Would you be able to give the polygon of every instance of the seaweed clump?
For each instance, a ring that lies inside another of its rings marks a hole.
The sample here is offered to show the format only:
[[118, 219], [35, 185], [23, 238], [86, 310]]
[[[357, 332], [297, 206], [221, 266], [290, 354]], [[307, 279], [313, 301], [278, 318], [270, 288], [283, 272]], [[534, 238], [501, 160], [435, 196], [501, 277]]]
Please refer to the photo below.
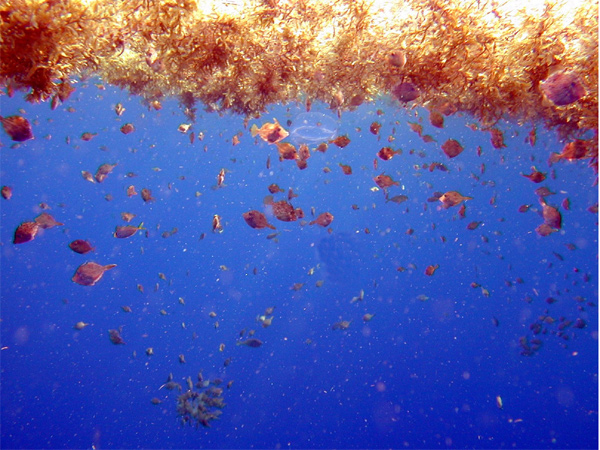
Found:
[[[204, 378], [201, 370], [198, 375], [198, 380], [194, 385], [190, 377], [187, 378], [187, 384], [188, 390], [177, 397], [177, 402], [176, 409], [183, 425], [188, 424], [198, 426], [210, 427], [210, 422], [220, 417], [222, 408], [225, 406], [222, 395], [224, 390], [220, 387], [221, 379], [215, 379], [211, 381]], [[170, 390], [176, 387], [181, 391], [181, 385], [172, 381], [172, 375], [169, 375], [167, 383], [163, 386]], [[227, 386], [231, 386], [231, 381]]]
[[[198, 100], [210, 111], [229, 111], [247, 116], [259, 116], [272, 103], [324, 101], [340, 113], [389, 93], [400, 83], [410, 83], [420, 94], [404, 106], [424, 106], [433, 110], [442, 108], [471, 114], [488, 129], [501, 119], [543, 123], [550, 128], [557, 128], [562, 138], [576, 137], [591, 129], [597, 132], [597, 109], [598, 52], [597, 47], [598, 3], [547, 1], [541, 6], [517, 7], [509, 2], [445, 0], [409, 0], [396, 3], [358, 0], [305, 1], [241, 0], [231, 2], [184, 0], [147, 1], [13, 0], [0, 7], [0, 83], [10, 89], [26, 90], [29, 101], [44, 101], [52, 97], [65, 101], [76, 77], [100, 76], [104, 81], [125, 88], [149, 101], [170, 96]], [[540, 85], [558, 70], [576, 74], [581, 84], [582, 97], [567, 105], [557, 105], [545, 97]]]
[[202, 392], [191, 390], [179, 395], [177, 399], [177, 412], [181, 419], [183, 424], [187, 424], [199, 426], [210, 427], [210, 422], [221, 415], [221, 410], [225, 405], [221, 396], [223, 389], [212, 386]]

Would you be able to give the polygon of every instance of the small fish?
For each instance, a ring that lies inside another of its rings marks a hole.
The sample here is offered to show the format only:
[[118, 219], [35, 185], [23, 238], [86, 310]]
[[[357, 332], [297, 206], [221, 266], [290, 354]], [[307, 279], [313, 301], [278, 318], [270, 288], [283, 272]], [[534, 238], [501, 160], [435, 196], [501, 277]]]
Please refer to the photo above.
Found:
[[405, 195], [397, 195], [388, 199], [386, 197], [386, 202], [393, 202], [399, 204], [400, 204], [408, 200], [408, 197]]
[[0, 123], [2, 124], [5, 131], [11, 138], [14, 141], [19, 142], [23, 142], [34, 138], [31, 125], [29, 121], [24, 117], [15, 115], [15, 116], [4, 117], [0, 116]]
[[343, 163], [339, 163], [339, 165], [342, 169], [343, 173], [346, 175], [350, 175], [352, 174], [352, 170], [351, 166], [342, 164]]
[[135, 219], [136, 215], [131, 213], [126, 212], [122, 212], [124, 213], [121, 213], [122, 220], [126, 221], [124, 222], [130, 222], [134, 217]]
[[323, 227], [327, 227], [333, 221], [334, 217], [331, 213], [327, 212], [320, 214], [316, 219], [308, 223], [311, 225], [317, 224]]
[[341, 321], [333, 324], [331, 328], [333, 330], [344, 330], [348, 329], [351, 323], [351, 321]]
[[69, 248], [73, 251], [80, 254], [85, 254], [90, 252], [94, 250], [95, 249], [89, 242], [85, 240], [78, 239], [73, 241], [69, 244]]
[[456, 191], [448, 191], [439, 197], [439, 200], [442, 204], [442, 208], [446, 209], [457, 205], [464, 201], [473, 199], [473, 197], [462, 196], [461, 194]]
[[390, 52], [386, 56], [387, 61], [390, 65], [402, 69], [406, 64], [407, 60], [406, 53], [402, 50], [395, 50]]
[[421, 95], [420, 91], [417, 86], [410, 82], [402, 82], [395, 85], [392, 89], [392, 94], [402, 103], [406, 103], [412, 101], [416, 99]]
[[263, 124], [259, 129], [256, 124], [252, 125], [250, 130], [252, 137], [259, 135], [263, 140], [270, 144], [278, 143], [280, 141], [286, 138], [290, 134], [278, 123], [277, 119], [273, 119], [274, 123], [268, 123]]
[[143, 221], [139, 226], [135, 227], [135, 226], [128, 225], [124, 226], [116, 226], [115, 233], [114, 231], [113, 235], [115, 238], [119, 238], [121, 239], [130, 237], [137, 233], [138, 230], [146, 229], [143, 226]]
[[95, 175], [95, 179], [98, 183], [102, 183], [106, 178], [112, 171], [117, 165], [118, 164], [110, 164], [106, 163], [99, 166]]
[[115, 345], [124, 345], [125, 343], [121, 335], [122, 330], [122, 326], [117, 329], [108, 329], [110, 341]]
[[271, 194], [275, 194], [281, 192], [285, 192], [285, 190], [280, 188], [277, 184], [274, 183], [270, 185], [269, 184], [268, 189]]
[[84, 141], [91, 141], [96, 135], [97, 137], [97, 133], [85, 132], [81, 135], [81, 139]]
[[540, 87], [541, 90], [549, 100], [557, 106], [564, 106], [576, 102], [581, 98], [587, 94], [579, 76], [575, 72], [569, 71], [557, 71], [541, 82]]
[[431, 265], [427, 266], [425, 271], [425, 275], [432, 276], [439, 267], [438, 263], [434, 265]]
[[394, 150], [390, 147], [382, 147], [377, 154], [377, 156], [382, 160], [387, 161], [391, 159], [395, 155], [399, 155], [403, 152], [400, 150]]
[[12, 197], [13, 193], [12, 188], [8, 186], [4, 185], [6, 186], [2, 186], [1, 190], [1, 194], [4, 199], [8, 200]]
[[431, 125], [435, 127], [440, 129], [444, 127], [444, 118], [442, 114], [436, 110], [431, 110], [430, 113], [429, 118]]
[[136, 130], [135, 129], [132, 123], [125, 123], [120, 129], [121, 132], [126, 135], [131, 133]]
[[19, 225], [15, 231], [13, 241], [14, 244], [19, 244], [31, 241], [35, 238], [40, 227], [36, 222], [24, 222]]
[[266, 216], [262, 213], [256, 210], [252, 210], [245, 213], [243, 213], [243, 217], [247, 224], [251, 227], [257, 229], [269, 228], [274, 230], [275, 228], [274, 226], [268, 223]]
[[501, 130], [500, 130], [496, 128], [492, 128], [489, 130], [491, 134], [491, 142], [492, 146], [496, 149], [500, 149], [506, 147], [504, 143], [504, 136]]
[[215, 214], [213, 217], [212, 224], [212, 229], [213, 233], [222, 233], [223, 231], [223, 227], [221, 223], [221, 218], [219, 215]]
[[178, 126], [178, 131], [183, 134], [186, 134], [190, 128], [191, 126], [191, 124], [187, 124], [183, 123]]
[[373, 179], [379, 188], [384, 189], [386, 189], [394, 185], [399, 186], [399, 182], [394, 181], [391, 177], [383, 173], [379, 175], [373, 178]]
[[251, 338], [244, 341], [240, 341], [236, 342], [237, 347], [238, 346], [242, 346], [242, 345], [254, 348], [257, 348], [263, 345], [263, 342], [260, 340], [255, 338]]
[[93, 175], [88, 171], [81, 171], [82, 177], [87, 181], [92, 182], [90, 183], [95, 183], [96, 181]]
[[73, 328], [77, 330], [81, 330], [89, 325], [89, 323], [87, 323], [80, 321], [75, 324]]
[[153, 197], [152, 196], [151, 190], [145, 188], [141, 190], [141, 196], [144, 202], [148, 202], [155, 201], [155, 198]]
[[453, 139], [448, 139], [442, 146], [443, 151], [449, 158], [453, 158], [457, 156], [461, 153], [462, 153], [464, 149], [461, 144], [457, 141]]
[[503, 401], [501, 397], [500, 396], [496, 396], [496, 404], [499, 409], [503, 409]]
[[117, 266], [115, 265], [117, 264], [101, 265], [94, 262], [87, 262], [78, 267], [75, 274], [72, 278], [72, 281], [78, 284], [85, 286], [92, 286], [96, 284], [102, 277], [105, 271], [109, 270]]
[[225, 178], [225, 170], [226, 169], [222, 168], [217, 176], [217, 187], [221, 187], [223, 185]]
[[546, 178], [546, 174], [538, 171], [535, 166], [531, 166], [532, 173], [530, 174], [521, 174], [522, 176], [527, 178], [534, 183], [539, 183], [545, 180]]
[[290, 143], [276, 143], [280, 157], [280, 161], [287, 160], [298, 160], [299, 158], [298, 154], [295, 147]]
[[377, 135], [378, 135], [380, 130], [382, 126], [379, 122], [372, 122], [369, 129], [372, 134]]
[[558, 153], [552, 153], [550, 157], [550, 163], [554, 163], [562, 160], [571, 161], [578, 160], [591, 157], [592, 155], [588, 153], [591, 147], [590, 145], [591, 141], [585, 140], [575, 139], [575, 140], [566, 144], [563, 148], [560, 154]]
[[329, 142], [334, 144], [340, 148], [344, 148], [345, 147], [350, 143], [350, 139], [346, 136], [342, 135], [337, 137], [333, 140]]

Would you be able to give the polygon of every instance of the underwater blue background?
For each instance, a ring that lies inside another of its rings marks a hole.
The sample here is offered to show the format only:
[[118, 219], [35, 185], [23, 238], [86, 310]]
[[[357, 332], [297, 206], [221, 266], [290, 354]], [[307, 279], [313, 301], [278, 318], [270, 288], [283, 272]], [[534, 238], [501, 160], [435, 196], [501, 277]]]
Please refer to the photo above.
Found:
[[[201, 104], [192, 130], [205, 136], [193, 143], [176, 128], [187, 120], [176, 100], [163, 101], [163, 110], [150, 110], [141, 100], [115, 88], [86, 81], [59, 109], [25, 103], [21, 96], [0, 98], [2, 116], [23, 113], [33, 124], [35, 139], [15, 146], [2, 131], [1, 184], [13, 187], [13, 198], [1, 201], [1, 448], [598, 448], [598, 318], [597, 215], [586, 210], [599, 201], [594, 174], [585, 161], [547, 165], [550, 152], [560, 152], [564, 143], [538, 125], [536, 146], [524, 142], [532, 126], [499, 121], [507, 148], [493, 149], [489, 132], [469, 128], [474, 120], [459, 114], [445, 118], [445, 129], [432, 128], [425, 109], [407, 109], [387, 98], [342, 114], [338, 131], [352, 140], [343, 150], [330, 143], [327, 153], [314, 152], [302, 172], [293, 161], [278, 161], [276, 147], [250, 135], [250, 126], [277, 119], [284, 127], [306, 108], [298, 104], [276, 106], [244, 128], [243, 118], [204, 112]], [[182, 385], [201, 370], [207, 379], [222, 378], [226, 408], [210, 428], [182, 426], [176, 412], [177, 392], [160, 389], [170, 373]], [[241, 215], [252, 209], [264, 211], [263, 200], [273, 182], [286, 191], [274, 199], [286, 199], [289, 187], [299, 196], [292, 201], [312, 221], [311, 210], [333, 213], [332, 230], [269, 218], [279, 234], [271, 240], [265, 237], [274, 231], [251, 229]], [[48, 212], [65, 226], [44, 230], [31, 243], [12, 244], [15, 227], [38, 216], [41, 201], [52, 207]], [[535, 189], [544, 185], [557, 194], [547, 198], [563, 215], [563, 229], [544, 238], [534, 231], [542, 221]], [[85, 288], [70, 281], [77, 267], [87, 261], [117, 265], [94, 286]], [[519, 337], [535, 338], [529, 326], [541, 316], [551, 316], [556, 322], [545, 324], [541, 348], [533, 356], [522, 356]], [[445, 210], [427, 198], [452, 189], [468, 196], [465, 219], [458, 218], [458, 206]], [[373, 191], [373, 177], [384, 172], [401, 184], [390, 188], [390, 195], [408, 195], [405, 203], [386, 202], [383, 191]], [[147, 228], [128, 239], [115, 239], [112, 234], [124, 210], [137, 215], [130, 224]], [[103, 184], [83, 180], [81, 170], [93, 172], [103, 163], [118, 164]], [[439, 148], [448, 137], [459, 140], [466, 150], [450, 161]], [[241, 329], [255, 329], [263, 347], [236, 346]], [[567, 340], [556, 335], [560, 318], [585, 320], [586, 328], [566, 328]], [[96, 252], [80, 256], [67, 247], [73, 239], [89, 239]], [[145, 204], [139, 196], [127, 197], [126, 187], [149, 188], [157, 201]], [[388, 145], [404, 153], [372, 167], [378, 150]], [[521, 175], [530, 173], [532, 165], [549, 175], [539, 186]], [[436, 142], [426, 143], [407, 125], [419, 121]], [[275, 305], [273, 324], [265, 329], [255, 319]], [[112, 345], [107, 331], [121, 326], [125, 345]], [[212, 215], [221, 215], [224, 232], [211, 232]], [[445, 163], [449, 172], [421, 168], [433, 162]], [[214, 190], [220, 169], [226, 168], [225, 186]], [[137, 129], [127, 136], [118, 131], [128, 121]], [[374, 120], [383, 125], [377, 137], [368, 131]], [[332, 330], [333, 323], [351, 321], [348, 330]], [[120, 118], [113, 111], [118, 101], [127, 109]], [[433, 276], [424, 275], [426, 266], [440, 264]], [[353, 175], [343, 175], [339, 163], [352, 166]], [[80, 139], [83, 132], [99, 133], [90, 142]], [[72, 328], [79, 320], [91, 324], [80, 331]], [[312, 109], [337, 117], [321, 104]], [[559, 206], [565, 197], [571, 201], [569, 211]], [[483, 222], [475, 230], [466, 229], [471, 221]], [[532, 205], [528, 213], [517, 212], [522, 204]], [[362, 320], [364, 313], [376, 314], [369, 323]], [[363, 289], [364, 300], [351, 302]], [[165, 239], [163, 231], [178, 230]], [[231, 143], [240, 132], [240, 145]]]

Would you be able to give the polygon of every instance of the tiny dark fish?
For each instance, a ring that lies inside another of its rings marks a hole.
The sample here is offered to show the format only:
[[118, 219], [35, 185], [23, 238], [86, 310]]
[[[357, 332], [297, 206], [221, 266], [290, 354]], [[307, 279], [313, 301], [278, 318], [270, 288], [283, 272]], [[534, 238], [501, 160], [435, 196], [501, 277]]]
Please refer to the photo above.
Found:
[[141, 190], [141, 196], [144, 202], [148, 202], [155, 201], [155, 198], [153, 197], [152, 196], [151, 190], [145, 188]]
[[397, 195], [386, 200], [386, 202], [393, 202], [399, 204], [400, 204], [408, 200], [408, 197], [405, 195]]
[[518, 208], [518, 212], [522, 213], [526, 212], [530, 209], [531, 205], [525, 204], [523, 205], [522, 205]]
[[119, 327], [119, 329], [108, 329], [110, 341], [115, 345], [124, 345], [125, 343], [121, 335], [122, 327]]
[[117, 165], [118, 164], [111, 164], [105, 163], [107, 164], [102, 164], [97, 170], [95, 177], [96, 181], [99, 183], [103, 182], [106, 178], [112, 171]]
[[244, 341], [238, 341], [235, 345], [240, 346], [242, 345], [254, 348], [257, 348], [263, 345], [263, 342], [260, 340], [255, 338], [251, 338]]
[[2, 186], [1, 190], [1, 194], [4, 199], [9, 200], [12, 196], [13, 192], [11, 187], [4, 185], [6, 186]]
[[538, 188], [534, 191], [536, 195], [540, 197], [544, 197], [552, 195], [556, 194], [555, 193], [549, 190], [547, 187], [543, 186], [543, 187]]

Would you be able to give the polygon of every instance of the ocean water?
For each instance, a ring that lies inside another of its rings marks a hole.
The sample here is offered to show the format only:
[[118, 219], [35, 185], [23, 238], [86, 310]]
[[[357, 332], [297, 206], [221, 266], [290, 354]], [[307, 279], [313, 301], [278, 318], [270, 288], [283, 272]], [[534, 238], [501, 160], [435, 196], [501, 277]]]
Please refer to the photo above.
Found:
[[[458, 114], [446, 118], [443, 130], [430, 126], [427, 110], [406, 108], [387, 97], [338, 116], [320, 104], [312, 108], [336, 119], [339, 134], [351, 139], [344, 149], [331, 143], [325, 153], [311, 151], [307, 169], [299, 170], [294, 161], [278, 161], [277, 148], [250, 134], [250, 127], [277, 119], [287, 129], [305, 108], [301, 104], [278, 105], [245, 126], [242, 118], [198, 109], [196, 121], [185, 135], [177, 127], [190, 123], [175, 99], [163, 102], [161, 111], [148, 108], [141, 100], [96, 79], [78, 85], [70, 100], [53, 112], [47, 104], [30, 105], [19, 96], [1, 98], [2, 116], [22, 114], [32, 122], [35, 139], [15, 146], [2, 131], [1, 183], [14, 189], [11, 200], [1, 199], [1, 448], [598, 448], [598, 215], [587, 210], [598, 203], [596, 176], [586, 161], [548, 163], [549, 154], [563, 149], [554, 132], [537, 125], [537, 144], [525, 142], [533, 124], [498, 123], [507, 147], [493, 149], [488, 131], [473, 130], [474, 119]], [[222, 389], [223, 413], [206, 427], [193, 420], [183, 423], [177, 411], [177, 399], [202, 370], [203, 378]], [[290, 203], [304, 211], [304, 219], [282, 223], [263, 202], [274, 182], [283, 190], [274, 200], [286, 199], [290, 188], [296, 196]], [[62, 226], [41, 231], [33, 241], [17, 245], [12, 242], [16, 227], [42, 213], [41, 202]], [[545, 198], [562, 213], [563, 227], [545, 238], [534, 231], [543, 221], [536, 189], [544, 186], [555, 194]], [[80, 286], [71, 280], [77, 268], [86, 261], [118, 265], [93, 286]], [[458, 206], [443, 209], [434, 197], [449, 190], [471, 197], [461, 219]], [[125, 240], [112, 236], [123, 212], [137, 215], [129, 224], [145, 228]], [[276, 230], [250, 228], [241, 215], [250, 210], [263, 211]], [[118, 164], [102, 183], [89, 183], [80, 174], [106, 163]], [[407, 195], [405, 202], [388, 201], [373, 179], [384, 172], [395, 180], [388, 197]], [[466, 151], [450, 160], [440, 148], [449, 137], [458, 140]], [[75, 239], [88, 239], [96, 250], [83, 256], [67, 247]], [[156, 201], [145, 203], [139, 194], [128, 198], [126, 188], [150, 189]], [[335, 216], [330, 226], [309, 225], [314, 213]], [[251, 329], [264, 344], [257, 348], [240, 345]], [[386, 162], [376, 153], [386, 145], [402, 152]], [[427, 144], [408, 124], [419, 122], [434, 141]], [[524, 176], [534, 167], [548, 176], [537, 185]], [[109, 338], [109, 329], [120, 329], [125, 345], [114, 345]], [[274, 306], [272, 324], [264, 328], [259, 317]], [[224, 231], [212, 232], [213, 215], [220, 215]], [[373, 121], [382, 124], [378, 136], [368, 131]], [[136, 129], [126, 136], [119, 131], [126, 122]], [[120, 118], [113, 110], [118, 102], [127, 109]], [[216, 187], [220, 169], [226, 169], [223, 185]], [[164, 387], [170, 377], [183, 391]], [[88, 142], [80, 138], [85, 132], [98, 133]], [[339, 164], [351, 166], [352, 175], [345, 175]], [[427, 266], [439, 266], [431, 276], [425, 273]], [[90, 324], [80, 330], [73, 328], [79, 321]], [[190, 132], [204, 136], [190, 143]]]

